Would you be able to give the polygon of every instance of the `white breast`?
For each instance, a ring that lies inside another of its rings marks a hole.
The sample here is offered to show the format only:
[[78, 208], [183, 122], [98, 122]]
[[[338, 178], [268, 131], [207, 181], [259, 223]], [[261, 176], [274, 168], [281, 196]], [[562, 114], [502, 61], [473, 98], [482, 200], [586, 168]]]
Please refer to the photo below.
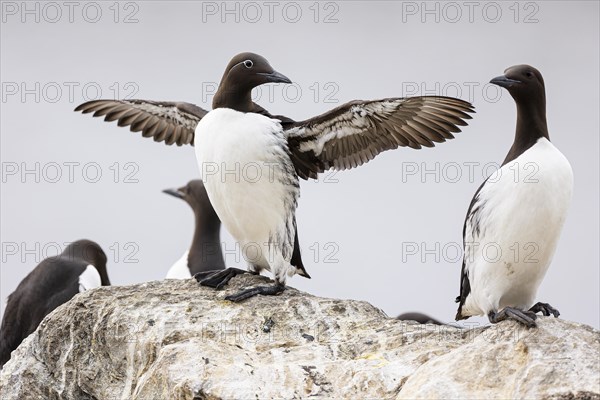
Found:
[[79, 277], [79, 291], [80, 293], [90, 289], [97, 288], [101, 286], [101, 279], [100, 275], [97, 270], [94, 266], [90, 264], [86, 268], [83, 273]]
[[173, 264], [173, 265], [169, 270], [165, 278], [166, 279], [187, 279], [191, 278], [191, 274], [188, 265], [188, 255], [189, 251], [185, 251], [185, 252], [181, 258]]
[[463, 315], [479, 315], [508, 306], [526, 308], [531, 306], [539, 286], [552, 259], [571, 200], [573, 181], [572, 169], [566, 158], [547, 139], [543, 138], [516, 159], [502, 167], [495, 175], [491, 176], [480, 191], [479, 200], [474, 207], [481, 207], [478, 216], [474, 221], [467, 221], [465, 236], [465, 248], [466, 264], [471, 290], [463, 309]]
[[[242, 252], [250, 246], [257, 250], [261, 248], [262, 259], [254, 258], [251, 264], [258, 264], [268, 269], [269, 265], [264, 258], [266, 245], [273, 237], [280, 236], [285, 237], [289, 236], [297, 198], [299, 194], [298, 183], [287, 151], [287, 144], [279, 121], [254, 113], [242, 113], [230, 109], [220, 108], [210, 112], [200, 121], [195, 134], [195, 150], [201, 173], [209, 198], [217, 214], [225, 226], [242, 247]], [[286, 242], [283, 246], [290, 246]]]

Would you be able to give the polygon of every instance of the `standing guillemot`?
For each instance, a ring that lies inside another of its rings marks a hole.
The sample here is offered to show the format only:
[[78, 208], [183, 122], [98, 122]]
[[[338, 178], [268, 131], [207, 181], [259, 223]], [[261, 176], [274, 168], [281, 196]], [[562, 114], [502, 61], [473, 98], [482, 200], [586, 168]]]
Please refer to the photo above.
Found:
[[[318, 174], [331, 168], [342, 170], [360, 166], [384, 151], [404, 146], [414, 148], [431, 147], [454, 137], [452, 133], [460, 132], [459, 126], [466, 126], [474, 107], [464, 100], [437, 96], [430, 96], [349, 102], [314, 118], [298, 122], [286, 117], [272, 115], [251, 100], [251, 89], [266, 83], [292, 83], [288, 78], [274, 70], [264, 58], [251, 52], [235, 55], [227, 66], [213, 101], [213, 110], [209, 112], [189, 103], [157, 102], [138, 100], [98, 100], [81, 104], [74, 110], [105, 117], [106, 122], [117, 120], [120, 126], [130, 125], [131, 130], [167, 144], [195, 144], [196, 154], [203, 180], [211, 202], [220, 219], [240, 245], [250, 272], [257, 273], [264, 269], [272, 271], [276, 285], [247, 289], [226, 299], [239, 301], [258, 294], [272, 295], [284, 291], [287, 276], [298, 274], [308, 277], [300, 256], [295, 214], [299, 192], [299, 179], [316, 178]], [[234, 268], [230, 268], [212, 274], [202, 273], [196, 276], [202, 285], [220, 288], [238, 273], [247, 272]], [[244, 179], [225, 173], [249, 166], [255, 167], [254, 180]], [[209, 168], [217, 166], [222, 176], [207, 173]]]
[[[545, 88], [542, 76], [538, 70], [528, 65], [519, 65], [506, 69], [505, 75], [492, 79], [492, 83], [507, 89], [517, 104], [517, 122], [515, 140], [500, 169], [480, 186], [470, 204], [463, 229], [464, 257], [461, 274], [460, 294], [456, 300], [459, 304], [456, 320], [465, 319], [474, 315], [487, 315], [492, 324], [507, 319], [514, 319], [530, 327], [534, 327], [537, 312], [558, 317], [560, 313], [548, 304], [539, 302], [532, 306], [539, 286], [552, 259], [569, 206], [572, 194], [573, 176], [570, 164], [561, 152], [550, 142], [547, 128]], [[490, 245], [494, 246], [499, 252], [486, 255], [484, 249]]]
[[183, 279], [190, 278], [197, 273], [212, 270], [224, 270], [225, 266], [220, 244], [220, 230], [221, 222], [211, 204], [202, 180], [191, 180], [187, 185], [177, 189], [167, 189], [163, 192], [183, 200], [190, 205], [194, 213], [195, 219], [195, 228], [191, 247], [184, 254], [170, 269], [167, 274], [166, 279]]
[[0, 330], [0, 368], [10, 359], [10, 355], [28, 335], [34, 331], [45, 316], [80, 292], [101, 286], [110, 285], [106, 269], [106, 255], [97, 243], [87, 240], [79, 240], [71, 244], [58, 256], [46, 258], [22, 280], [14, 292], [8, 296], [7, 303]]

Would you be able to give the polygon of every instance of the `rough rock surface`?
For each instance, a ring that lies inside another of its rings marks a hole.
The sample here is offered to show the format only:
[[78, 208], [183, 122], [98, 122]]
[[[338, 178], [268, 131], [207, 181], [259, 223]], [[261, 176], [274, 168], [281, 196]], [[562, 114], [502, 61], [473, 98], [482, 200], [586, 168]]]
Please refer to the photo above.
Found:
[[298, 398], [343, 399], [485, 398], [600, 399], [600, 332], [584, 325], [548, 317], [540, 317], [537, 329], [528, 329], [509, 321], [490, 327], [460, 329], [448, 326], [419, 325], [389, 318], [381, 311], [365, 302], [320, 298], [291, 289], [276, 297], [257, 297], [238, 305], [223, 300], [225, 294], [267, 280], [256, 276], [239, 276], [232, 280], [228, 289], [219, 292], [199, 287], [195, 280], [153, 282], [131, 286], [102, 288], [82, 293], [50, 314], [14, 353], [0, 374], [0, 390], [2, 400], [43, 399], [130, 399], [134, 400]]

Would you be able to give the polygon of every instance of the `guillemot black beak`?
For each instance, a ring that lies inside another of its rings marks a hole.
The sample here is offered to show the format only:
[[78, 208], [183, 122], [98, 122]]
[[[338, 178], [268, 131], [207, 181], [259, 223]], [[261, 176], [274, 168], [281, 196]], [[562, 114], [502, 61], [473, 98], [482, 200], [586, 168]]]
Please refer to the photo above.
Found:
[[182, 199], [184, 198], [184, 194], [180, 191], [176, 189], [166, 189], [162, 192], [171, 195], [178, 198]]
[[510, 79], [508, 78], [504, 75], [493, 78], [490, 82], [491, 83], [505, 88], [509, 88], [516, 84], [518, 84], [522, 83], [521, 81]]
[[283, 83], [292, 84], [291, 80], [282, 74], [276, 71], [274, 71], [270, 73], [258, 73], [258, 75], [261, 75], [267, 78], [267, 81], [271, 83]]

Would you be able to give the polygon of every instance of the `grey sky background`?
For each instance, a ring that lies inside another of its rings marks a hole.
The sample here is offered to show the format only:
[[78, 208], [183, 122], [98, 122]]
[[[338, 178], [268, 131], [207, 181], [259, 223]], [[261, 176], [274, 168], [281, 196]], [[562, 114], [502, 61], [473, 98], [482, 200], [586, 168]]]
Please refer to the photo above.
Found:
[[[313, 280], [296, 276], [288, 281], [289, 285], [319, 296], [366, 300], [393, 316], [406, 311], [422, 311], [444, 321], [454, 320], [461, 262], [462, 225], [470, 199], [479, 185], [503, 159], [512, 143], [516, 119], [515, 104], [508, 94], [486, 83], [514, 64], [527, 63], [539, 68], [546, 81], [550, 138], [571, 162], [576, 180], [573, 201], [554, 260], [539, 291], [538, 299], [559, 308], [563, 318], [600, 327], [599, 268], [599, 3], [595, 1], [475, 2], [471, 9], [462, 3], [429, 2], [425, 11], [421, 2], [320, 2], [226, 3], [231, 13], [224, 13], [221, 2], [140, 1], [116, 3], [111, 2], [76, 2], [71, 11], [61, 3], [27, 2], [31, 14], [25, 13], [20, 2], [2, 2], [1, 51], [1, 147], [2, 169], [1, 212], [2, 257], [0, 294], [3, 301], [42, 258], [56, 254], [67, 243], [84, 237], [97, 241], [109, 256], [109, 276], [115, 286], [160, 279], [190, 245], [193, 229], [192, 212], [184, 202], [161, 193], [164, 188], [181, 186], [199, 176], [192, 147], [167, 147], [111, 124], [72, 112], [79, 103], [93, 98], [134, 98], [189, 101], [209, 109], [213, 91], [232, 55], [249, 50], [265, 56], [276, 69], [293, 80], [296, 86], [264, 86], [255, 101], [272, 112], [303, 120], [350, 100], [430, 94], [448, 95], [472, 101], [478, 110], [473, 120], [455, 140], [424, 150], [401, 149], [384, 153], [359, 169], [327, 174], [318, 182], [303, 182], [297, 217], [304, 262]], [[238, 251], [226, 255], [226, 265], [246, 267]], [[234, 250], [234, 241], [225, 230], [221, 235], [227, 250]], [[37, 162], [39, 172], [22, 175], [23, 169], [35, 170]]]

